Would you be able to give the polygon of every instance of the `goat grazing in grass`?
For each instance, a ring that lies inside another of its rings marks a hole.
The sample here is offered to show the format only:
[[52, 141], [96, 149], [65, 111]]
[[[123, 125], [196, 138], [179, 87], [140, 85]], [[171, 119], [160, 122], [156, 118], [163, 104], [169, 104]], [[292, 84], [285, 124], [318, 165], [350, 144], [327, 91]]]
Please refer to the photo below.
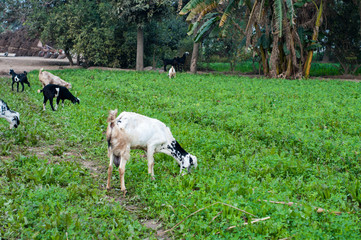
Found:
[[5, 118], [10, 124], [10, 129], [15, 128], [17, 128], [20, 123], [20, 120], [19, 113], [11, 110], [10, 109], [4, 101], [0, 99], [0, 118]]
[[24, 83], [27, 84], [30, 88], [30, 84], [27, 77], [27, 73], [25, 70], [24, 73], [18, 74], [15, 73], [13, 69], [10, 69], [10, 70], [9, 74], [12, 75], [12, 91], [14, 91], [14, 89], [13, 87], [16, 82], [17, 86], [17, 92], [19, 92], [19, 82], [22, 86], [22, 93], [24, 90]]
[[197, 167], [197, 158], [194, 156], [186, 152], [174, 138], [169, 128], [163, 123], [157, 119], [151, 118], [132, 112], [122, 112], [117, 118], [116, 116], [118, 112], [117, 110], [111, 110], [107, 119], [108, 125], [106, 133], [106, 137], [108, 144], [108, 154], [110, 161], [108, 170], [107, 189], [110, 190], [110, 182], [113, 166], [113, 162], [119, 169], [121, 187], [121, 191], [126, 192], [124, 177], [126, 164], [130, 157], [130, 149], [139, 149], [147, 151], [148, 169], [148, 173], [151, 174], [152, 179], [154, 179], [154, 154], [160, 152], [172, 156], [177, 162], [179, 164], [181, 173], [185, 168], [189, 172], [191, 166]]
[[63, 80], [57, 76], [56, 76], [49, 72], [45, 71], [44, 72], [42, 67], [39, 72], [39, 80], [42, 84], [43, 88], [47, 85], [50, 84], [54, 84], [59, 85], [65, 87], [69, 89], [72, 87], [71, 84]]
[[[51, 84], [47, 84], [42, 90], [38, 90], [38, 93], [43, 92], [44, 99], [43, 104], [43, 108], [44, 112], [45, 110], [46, 103], [49, 99], [50, 105], [53, 111], [57, 110], [60, 100], [62, 100], [62, 105], [64, 108], [64, 100], [66, 99], [71, 100], [73, 104], [78, 103], [79, 105], [80, 101], [79, 98], [74, 97], [67, 88], [59, 85]], [[56, 106], [54, 110], [53, 103], [53, 98], [57, 97], [56, 102]]]
[[170, 79], [173, 77], [175, 78], [176, 76], [176, 72], [173, 66], [172, 66], [169, 71], [169, 74], [168, 75]]

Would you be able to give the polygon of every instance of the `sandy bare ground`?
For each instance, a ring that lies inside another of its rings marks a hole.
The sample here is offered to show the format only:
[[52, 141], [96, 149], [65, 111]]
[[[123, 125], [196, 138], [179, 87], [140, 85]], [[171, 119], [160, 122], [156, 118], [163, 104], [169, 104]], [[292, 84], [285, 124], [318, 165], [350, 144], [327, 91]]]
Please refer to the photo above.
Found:
[[59, 69], [70, 68], [78, 68], [78, 66], [70, 66], [68, 59], [55, 59], [39, 57], [29, 57], [22, 56], [18, 57], [0, 57], [0, 76], [9, 76], [10, 78], [9, 72], [11, 68], [17, 73], [21, 73], [25, 71], [29, 72], [33, 70], [38, 70], [41, 68], [53, 70]]

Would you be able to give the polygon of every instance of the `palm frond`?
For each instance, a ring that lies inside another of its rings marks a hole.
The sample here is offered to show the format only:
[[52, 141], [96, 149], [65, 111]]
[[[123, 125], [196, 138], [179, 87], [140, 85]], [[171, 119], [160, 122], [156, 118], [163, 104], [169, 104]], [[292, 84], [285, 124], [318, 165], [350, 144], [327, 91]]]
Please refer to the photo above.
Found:
[[189, 26], [187, 34], [187, 35], [191, 36], [189, 35], [193, 35], [194, 31], [198, 28], [199, 22], [194, 22], [196, 23], [191, 23]]
[[219, 17], [217, 16], [212, 18], [211, 18], [202, 25], [198, 31], [194, 39], [194, 42], [200, 42], [203, 38], [207, 36], [216, 25], [215, 23], [219, 20]]
[[236, 4], [237, 0], [230, 0], [221, 18], [219, 25], [221, 28], [224, 25], [229, 16], [231, 11], [234, 7]]
[[216, 8], [218, 4], [215, 2], [214, 2], [210, 4], [203, 9], [200, 13], [198, 17], [197, 21], [200, 21], [203, 17], [205, 15], [210, 12]]
[[192, 0], [188, 2], [182, 9], [179, 13], [180, 15], [184, 15], [191, 11], [201, 4], [204, 4], [206, 0]]
[[293, 0], [286, 0], [287, 12], [291, 27], [292, 25], [292, 28], [295, 24], [294, 18], [295, 16], [295, 12], [293, 2]]
[[192, 12], [196, 11], [197, 13], [202, 12], [198, 9], [202, 9], [216, 1], [214, 0], [191, 0], [185, 5], [179, 13], [180, 15], [184, 15], [188, 13], [188, 12]]

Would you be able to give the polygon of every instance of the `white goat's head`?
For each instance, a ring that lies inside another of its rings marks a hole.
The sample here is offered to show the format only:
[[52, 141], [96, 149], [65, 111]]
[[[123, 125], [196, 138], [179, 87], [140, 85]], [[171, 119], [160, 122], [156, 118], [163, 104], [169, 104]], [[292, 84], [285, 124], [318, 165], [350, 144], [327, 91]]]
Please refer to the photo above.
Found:
[[[187, 172], [190, 173], [191, 167], [197, 168], [198, 163], [197, 162], [197, 157], [191, 154], [186, 154], [188, 155], [184, 156], [183, 161], [181, 163], [181, 172], [183, 169], [187, 169]], [[183, 175], [186, 173], [184, 172], [181, 174]]]
[[5, 110], [1, 116], [0, 114], [0, 117], [5, 118], [10, 124], [10, 129], [15, 128], [17, 128], [20, 123], [20, 120], [19, 113], [11, 110]]

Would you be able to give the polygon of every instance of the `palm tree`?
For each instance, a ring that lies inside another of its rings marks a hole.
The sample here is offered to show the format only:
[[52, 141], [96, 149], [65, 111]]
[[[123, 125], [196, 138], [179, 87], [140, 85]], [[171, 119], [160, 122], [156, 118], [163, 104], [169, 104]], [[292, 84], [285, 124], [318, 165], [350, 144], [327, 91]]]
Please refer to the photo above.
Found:
[[[309, 74], [309, 68], [312, 58], [312, 54], [318, 35], [318, 29], [322, 21], [323, 0], [306, 0], [294, 2], [293, 0], [191, 0], [181, 10], [180, 14], [189, 14], [187, 20], [191, 22], [193, 31], [198, 29], [196, 34], [195, 41], [200, 41], [216, 28], [222, 28], [230, 24], [235, 24], [234, 18], [242, 19], [245, 23], [240, 29], [245, 34], [245, 46], [257, 52], [261, 57], [264, 75], [274, 77], [300, 78], [305, 74], [306, 78]], [[308, 36], [306, 30], [313, 30], [312, 38]]]

